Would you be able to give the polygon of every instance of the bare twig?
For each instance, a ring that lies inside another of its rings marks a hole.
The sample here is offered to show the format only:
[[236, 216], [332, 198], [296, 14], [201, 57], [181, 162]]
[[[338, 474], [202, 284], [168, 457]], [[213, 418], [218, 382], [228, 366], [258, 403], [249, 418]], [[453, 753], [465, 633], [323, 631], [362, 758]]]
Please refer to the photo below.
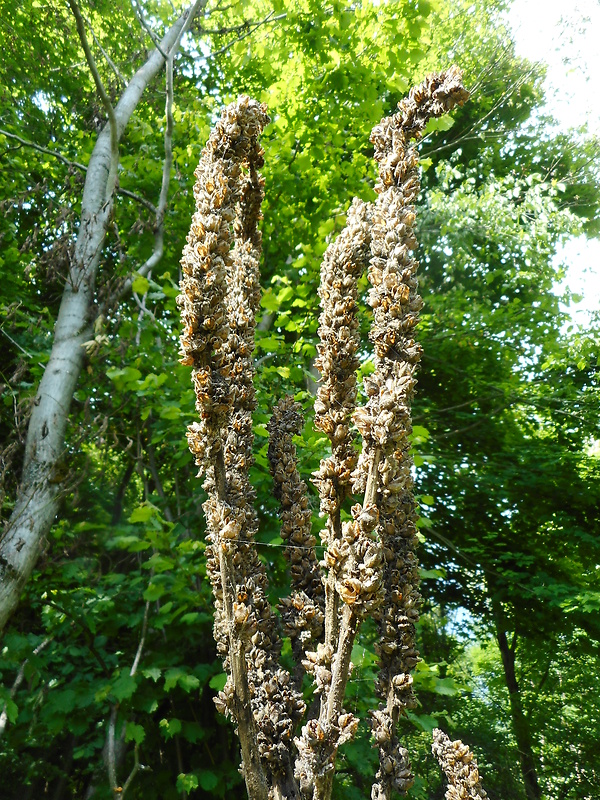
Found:
[[[125, 734], [125, 725], [123, 725], [118, 741], [116, 739], [116, 726], [118, 714], [119, 704], [114, 702], [111, 706], [105, 750], [106, 756], [106, 763], [111, 790], [114, 800], [123, 800], [127, 791], [140, 768], [138, 746], [136, 742], [134, 749], [134, 765], [123, 787], [118, 785], [117, 776], [117, 766], [124, 756], [125, 750], [124, 738]], [[130, 677], [134, 677], [142, 657], [147, 632], [150, 606], [150, 601], [146, 601], [141, 632], [137, 650], [129, 673]]]
[[252, 34], [260, 27], [270, 22], [274, 22], [284, 18], [288, 15], [285, 13], [275, 16], [271, 13], [264, 19], [258, 22], [252, 23], [248, 23], [249, 26], [255, 26], [246, 28], [240, 35], [218, 50], [210, 54], [212, 58], [223, 54], [236, 44], [242, 41]]
[[139, 754], [139, 748], [136, 742], [134, 749], [134, 764], [130, 773], [118, 796], [121, 800], [125, 797], [126, 793], [139, 769], [140, 769]]
[[134, 660], [130, 672], [130, 677], [134, 677], [137, 671], [143, 652], [147, 632], [149, 613], [150, 605], [150, 601], [147, 601], [145, 607], [140, 639]]
[[206, 29], [201, 27], [197, 28], [199, 33], [207, 35], [225, 35], [231, 33], [240, 33], [238, 32], [250, 33], [268, 22], [272, 22], [280, 20], [286, 17], [288, 13], [283, 13], [276, 16], [271, 11], [263, 20], [255, 21], [246, 21], [238, 25], [227, 27], [223, 27], [215, 29]]
[[109, 98], [99, 73], [86, 36], [84, 20], [76, 0], [68, 0], [69, 5], [75, 17], [79, 37], [85, 56], [103, 105], [107, 114], [110, 126], [111, 163], [105, 191], [105, 199], [111, 197], [116, 186], [119, 155], [118, 146], [118, 132], [115, 111]]
[[135, 0], [130, 0], [135, 13], [141, 25], [151, 39], [154, 45], [166, 60], [168, 56], [161, 48], [160, 41], [146, 22], [144, 17]]
[[112, 70], [119, 81], [125, 86], [126, 86], [128, 82], [122, 74], [117, 66], [105, 50], [94, 31], [90, 20], [86, 17], [86, 21], [90, 30], [95, 43], [101, 52], [109, 66]]
[[[10, 692], [10, 699], [12, 700], [15, 696], [24, 678], [25, 673], [25, 669], [30, 659], [26, 659], [22, 662]], [[0, 714], [0, 738], [3, 736], [8, 722], [7, 703], [5, 703], [2, 711]], [[51, 643], [54, 637], [48, 637], [41, 642], [33, 651], [33, 656], [37, 655]]]
[[[152, 254], [137, 271], [137, 275], [146, 276], [151, 274], [152, 270], [161, 260], [164, 250], [164, 227], [173, 158], [172, 153], [172, 147], [174, 124], [172, 109], [174, 100], [173, 77], [173, 60], [178, 48], [181, 38], [188, 29], [195, 15], [191, 13], [178, 38], [166, 57], [166, 96], [165, 109], [166, 121], [164, 139], [164, 158], [161, 187], [158, 204], [155, 210], [154, 246]], [[118, 297], [122, 296], [129, 292], [134, 280], [133, 274], [127, 278], [118, 291]], [[115, 298], [111, 297], [113, 303]]]
[[[21, 144], [44, 154], [50, 155], [69, 167], [74, 168], [84, 173], [87, 172], [87, 167], [79, 162], [71, 160], [55, 150], [43, 146], [23, 138], [15, 134], [0, 128], [0, 134], [5, 136], [10, 139], [17, 141]], [[129, 190], [118, 187], [116, 190], [119, 195], [131, 198], [145, 207], [155, 215], [157, 210], [152, 203], [145, 198]]]

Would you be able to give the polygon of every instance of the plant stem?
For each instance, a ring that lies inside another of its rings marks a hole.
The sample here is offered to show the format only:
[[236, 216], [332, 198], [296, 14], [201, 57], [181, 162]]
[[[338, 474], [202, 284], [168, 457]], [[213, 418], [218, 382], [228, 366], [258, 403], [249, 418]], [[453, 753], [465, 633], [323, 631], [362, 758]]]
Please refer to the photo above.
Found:
[[[336, 654], [332, 666], [332, 680], [327, 698], [323, 698], [320, 723], [327, 736], [331, 736], [332, 728], [337, 728], [339, 716], [342, 712], [344, 698], [351, 667], [351, 654], [361, 620], [350, 604], [345, 604], [343, 609]], [[382, 453], [380, 448], [376, 447], [373, 452], [373, 458], [370, 465], [363, 503], [363, 507], [375, 503], [377, 498], [379, 467]], [[334, 769], [330, 769], [322, 779], [315, 782], [313, 800], [330, 800], [333, 784]], [[339, 595], [333, 586], [338, 605]], [[330, 570], [330, 574], [328, 580], [334, 570]], [[335, 752], [332, 759], [335, 760]]]
[[[219, 560], [223, 598], [230, 647], [229, 654], [234, 691], [234, 705], [243, 762], [243, 771], [248, 793], [249, 800], [268, 800], [268, 785], [260, 761], [258, 749], [258, 733], [252, 712], [244, 642], [236, 635], [233, 610], [235, 591], [234, 569], [231, 554], [227, 546], [221, 540], [217, 545], [219, 549]], [[222, 448], [215, 458], [214, 469], [215, 485], [219, 500], [223, 502], [227, 501], [225, 465]]]

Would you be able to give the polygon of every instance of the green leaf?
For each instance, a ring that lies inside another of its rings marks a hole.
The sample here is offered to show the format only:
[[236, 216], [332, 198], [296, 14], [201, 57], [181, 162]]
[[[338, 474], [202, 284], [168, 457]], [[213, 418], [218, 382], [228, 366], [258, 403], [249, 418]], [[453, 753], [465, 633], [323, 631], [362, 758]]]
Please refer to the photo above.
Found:
[[112, 683], [110, 691], [112, 695], [116, 697], [117, 700], [121, 701], [127, 699], [133, 695], [137, 687], [137, 679], [124, 672], [117, 680]]
[[199, 620], [200, 616], [200, 612], [190, 612], [181, 616], [180, 621], [185, 624], [194, 624]]
[[436, 727], [439, 727], [439, 720], [435, 717], [425, 714], [417, 714], [411, 711], [405, 711], [407, 718], [419, 729], [431, 734]]
[[217, 786], [218, 782], [218, 776], [213, 772], [209, 770], [200, 770], [199, 774], [199, 778], [200, 786], [206, 791], [211, 791]]
[[209, 682], [209, 687], [217, 691], [222, 691], [224, 688], [227, 681], [227, 677], [226, 673], [221, 673], [214, 676]]
[[179, 668], [173, 668], [166, 671], [165, 676], [165, 691], [170, 691], [178, 684], [184, 691], [189, 692], [198, 688], [201, 682], [198, 677], [185, 671], [185, 669]]
[[142, 522], [148, 522], [151, 518], [155, 511], [153, 507], [149, 505], [140, 506], [133, 511], [129, 517], [127, 521], [131, 523]]
[[134, 280], [132, 284], [132, 290], [138, 294], [143, 295], [147, 293], [150, 285], [148, 280], [144, 277], [138, 275]]
[[164, 738], [169, 739], [181, 732], [182, 726], [181, 720], [174, 718], [170, 720], [164, 718], [159, 721], [159, 728]]
[[178, 793], [189, 793], [195, 789], [198, 788], [199, 782], [198, 776], [194, 773], [180, 773], [177, 777], [176, 786]]
[[9, 698], [4, 699], [6, 700], [0, 701], [0, 705], [3, 705], [6, 714], [9, 722], [12, 724], [16, 723], [18, 716], [19, 711], [17, 706], [15, 702]]
[[184, 691], [188, 693], [196, 689], [200, 686], [200, 680], [195, 675], [187, 674], [181, 676], [178, 680], [179, 684]]
[[444, 578], [446, 574], [446, 571], [442, 569], [434, 569], [426, 570], [428, 569], [419, 568], [419, 572], [421, 580], [432, 579], [437, 579]]
[[126, 723], [125, 734], [125, 741], [135, 741], [137, 745], [140, 744], [144, 741], [145, 735], [144, 728], [140, 725], [129, 721]]
[[161, 676], [161, 669], [157, 667], [152, 667], [142, 670], [143, 677], [152, 679], [155, 683]]
[[150, 583], [146, 590], [143, 593], [143, 599], [151, 602], [155, 601], [159, 599], [165, 594], [166, 588], [164, 585], [155, 583]]
[[274, 312], [278, 310], [280, 305], [279, 299], [276, 297], [271, 288], [262, 293], [261, 302], [261, 306], [266, 310], [270, 312]]

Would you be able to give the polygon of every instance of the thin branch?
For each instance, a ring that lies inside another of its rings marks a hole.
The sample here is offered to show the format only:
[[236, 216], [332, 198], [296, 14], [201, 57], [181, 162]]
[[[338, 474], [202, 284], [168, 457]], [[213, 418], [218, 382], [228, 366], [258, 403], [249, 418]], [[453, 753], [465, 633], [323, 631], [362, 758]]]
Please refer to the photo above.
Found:
[[[30, 659], [25, 659], [20, 666], [19, 670], [10, 692], [10, 699], [12, 700], [15, 696], [24, 678], [26, 665], [27, 665]], [[0, 738], [4, 735], [8, 720], [7, 703], [5, 703], [2, 711], [0, 714]], [[41, 642], [33, 651], [33, 655], [36, 656], [52, 642], [54, 637], [48, 637]]]
[[[0, 135], [3, 135], [37, 151], [52, 156], [67, 166], [77, 169], [83, 173], [87, 173], [87, 167], [79, 162], [71, 160], [55, 150], [40, 145], [0, 128]], [[153, 203], [141, 196], [129, 190], [118, 187], [117, 192], [119, 195], [131, 198], [145, 207], [152, 213], [156, 214], [157, 210]]]
[[94, 31], [90, 20], [86, 17], [86, 21], [96, 45], [99, 49], [104, 57], [109, 66], [112, 70], [119, 81], [125, 86], [127, 85], [127, 81], [122, 74], [115, 63], [112, 60], [101, 44]]
[[[172, 145], [174, 126], [174, 121], [172, 112], [174, 99], [173, 76], [173, 60], [181, 39], [191, 23], [194, 15], [190, 14], [177, 39], [166, 58], [166, 92], [165, 111], [166, 119], [164, 139], [164, 158], [161, 187], [158, 204], [155, 210], [156, 219], [153, 252], [143, 265], [137, 271], [138, 275], [147, 276], [160, 261], [164, 251], [164, 221], [166, 214], [168, 195], [173, 158], [172, 153]], [[117, 291], [119, 298], [130, 291], [134, 280], [131, 274]], [[110, 301], [117, 299], [113, 296]]]
[[211, 59], [228, 51], [232, 47], [252, 34], [260, 27], [270, 22], [274, 22], [284, 18], [288, 15], [285, 13], [275, 16], [271, 13], [264, 19], [255, 23], [249, 23], [249, 25], [254, 25], [254, 27], [248, 29], [243, 33], [221, 48], [210, 55]]
[[137, 18], [143, 28], [151, 39], [154, 45], [157, 49], [163, 56], [166, 60], [169, 56], [161, 49], [160, 42], [158, 38], [154, 33], [146, 22], [140, 9], [139, 10], [135, 0], [131, 0], [131, 3]]
[[[156, 316], [151, 310], [147, 308], [146, 303], [146, 296], [145, 294], [141, 300], [137, 292], [132, 292], [136, 304], [140, 310], [140, 314], [138, 320], [140, 322], [145, 314], [147, 314], [156, 322]], [[139, 339], [140, 329], [138, 326], [138, 335], [136, 338], [136, 344], [139, 345]], [[151, 280], [151, 273], [148, 273], [147, 277]]]
[[81, 44], [98, 92], [108, 117], [110, 126], [111, 158], [111, 164], [105, 192], [105, 198], [110, 198], [116, 185], [119, 154], [118, 147], [118, 132], [115, 112], [104, 86], [88, 42], [85, 30], [85, 24], [76, 0], [67, 0], [76, 20], [76, 24]]
[[[481, 132], [482, 125], [506, 102], [520, 89], [533, 74], [536, 70], [532, 68], [512, 84], [502, 95], [494, 105], [483, 117], [479, 118], [466, 130], [460, 133], [451, 140], [433, 149], [429, 150], [424, 149], [423, 154], [428, 157], [449, 148], [455, 147], [463, 141], [484, 136], [489, 137], [497, 134], [493, 131], [485, 131]], [[468, 136], [475, 131], [480, 131], [474, 136]], [[427, 135], [422, 141], [426, 143], [429, 137]]]
[[147, 601], [145, 607], [141, 635], [136, 653], [130, 672], [130, 677], [134, 677], [137, 671], [142, 655], [147, 631], [150, 605], [150, 601]]
[[172, 111], [174, 98], [173, 79], [173, 51], [171, 51], [166, 62], [166, 93], [165, 112], [166, 120], [164, 140], [164, 149], [165, 153], [161, 187], [157, 209], [157, 228], [163, 233], [163, 222], [166, 211], [168, 192], [170, 181], [170, 176], [172, 165], [172, 144], [174, 125], [173, 115]]
[[118, 789], [116, 773], [115, 742], [115, 731], [118, 708], [116, 703], [111, 706], [111, 711], [109, 720], [107, 742], [107, 767], [111, 791], [114, 797], [118, 797]]
[[[111, 707], [106, 744], [106, 763], [111, 791], [115, 800], [123, 800], [126, 792], [140, 768], [139, 760], [138, 745], [134, 746], [134, 765], [123, 787], [118, 786], [117, 775], [117, 763], [122, 760], [124, 753], [124, 744], [125, 726], [123, 726], [116, 748], [116, 726], [119, 704], [114, 702]], [[140, 639], [129, 675], [135, 677], [143, 652], [147, 632], [150, 606], [150, 601], [146, 601]]]
[[30, 353], [24, 348], [14, 339], [0, 326], [0, 332], [9, 339], [12, 343], [14, 345], [29, 358], [34, 358], [33, 354]]
[[60, 153], [49, 148], [34, 143], [4, 129], [0, 128], [0, 134], [17, 141], [23, 145], [29, 147], [42, 153], [50, 155], [56, 158], [67, 166], [74, 167], [84, 172], [87, 172], [87, 167], [78, 162], [68, 159]]
[[238, 25], [229, 27], [223, 27], [216, 29], [206, 29], [198, 26], [198, 31], [200, 34], [211, 35], [225, 35], [231, 33], [237, 33], [243, 31], [247, 34], [252, 32], [268, 22], [274, 22], [282, 19], [286, 17], [288, 13], [283, 13], [275, 17], [271, 11], [263, 20], [255, 21], [246, 21]]
[[477, 421], [465, 427], [457, 429], [437, 435], [436, 439], [438, 440], [443, 439], [466, 432], [480, 426], [485, 420], [485, 418], [494, 416], [501, 411], [511, 406], [511, 402], [508, 403], [504, 403], [498, 406], [487, 413], [482, 415]]
[[134, 778], [140, 768], [139, 755], [139, 747], [137, 742], [134, 747], [134, 764], [130, 773], [121, 791], [118, 796], [122, 800], [124, 797]]

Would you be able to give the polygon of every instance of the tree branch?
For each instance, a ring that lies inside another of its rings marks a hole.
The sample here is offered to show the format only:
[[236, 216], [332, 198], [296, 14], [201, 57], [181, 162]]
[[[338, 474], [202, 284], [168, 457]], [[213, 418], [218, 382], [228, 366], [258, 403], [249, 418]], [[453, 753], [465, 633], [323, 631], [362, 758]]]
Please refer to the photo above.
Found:
[[[10, 699], [12, 700], [15, 696], [24, 678], [25, 669], [30, 659], [25, 659], [22, 663], [17, 674], [16, 678], [10, 691]], [[0, 738], [2, 738], [6, 728], [8, 720], [7, 703], [5, 703], [2, 711], [0, 714]], [[54, 637], [48, 637], [41, 642], [33, 651], [34, 656], [39, 654], [46, 646], [52, 642]]]
[[135, 0], [130, 0], [135, 13], [141, 25], [151, 39], [154, 45], [157, 49], [163, 56], [166, 60], [169, 56], [161, 49], [160, 42], [158, 38], [154, 33], [146, 22], [140, 9], [139, 10]]
[[118, 797], [117, 788], [115, 746], [115, 731], [118, 708], [117, 703], [111, 705], [111, 711], [109, 720], [107, 742], [107, 767], [111, 791], [114, 797]]
[[[3, 135], [37, 151], [54, 157], [67, 166], [75, 168], [84, 173], [87, 173], [87, 167], [79, 162], [68, 159], [63, 155], [56, 151], [25, 139], [0, 127], [0, 135]], [[145, 198], [129, 190], [118, 187], [116, 191], [119, 195], [128, 197], [141, 204], [154, 214], [157, 214], [157, 209], [152, 203]]]
[[147, 601], [145, 607], [140, 639], [134, 660], [130, 672], [130, 677], [134, 677], [137, 671], [142, 655], [146, 637], [148, 624], [150, 601]]
[[125, 86], [127, 85], [127, 81], [122, 74], [115, 63], [112, 60], [101, 44], [94, 31], [90, 20], [86, 17], [86, 21], [96, 45], [99, 49], [110, 67], [119, 81]]
[[235, 26], [223, 27], [216, 29], [206, 29], [198, 26], [198, 31], [200, 34], [211, 35], [224, 35], [230, 33], [236, 33], [243, 31], [245, 35], [252, 32], [268, 22], [274, 22], [287, 17], [287, 13], [283, 13], [273, 17], [273, 11], [262, 20], [256, 21], [246, 21], [243, 23]]
[[[158, 204], [155, 210], [155, 235], [153, 252], [143, 265], [136, 271], [139, 275], [148, 276], [161, 259], [164, 251], [164, 227], [173, 158], [172, 153], [172, 147], [174, 124], [172, 109], [174, 99], [173, 76], [173, 60], [181, 39], [193, 21], [194, 13], [191, 12], [176, 41], [169, 51], [166, 57], [166, 96], [165, 109], [166, 121], [164, 139], [164, 157], [161, 187]], [[131, 274], [108, 302], [112, 303], [130, 291], [134, 279]]]
[[118, 144], [119, 139], [115, 112], [104, 86], [88, 42], [85, 30], [85, 24], [76, 0], [68, 0], [69, 5], [75, 17], [78, 35], [98, 92], [108, 117], [110, 128], [111, 160], [110, 170], [105, 191], [105, 199], [110, 198], [116, 185], [119, 155]]
[[68, 159], [60, 153], [49, 148], [34, 143], [4, 129], [0, 128], [0, 134], [19, 142], [23, 145], [29, 147], [42, 153], [50, 155], [56, 158], [67, 166], [74, 167], [84, 172], [87, 172], [87, 167], [81, 163]]
[[130, 773], [121, 791], [118, 796], [122, 800], [123, 799], [135, 776], [140, 768], [139, 755], [139, 747], [137, 742], [134, 747], [134, 764]]
[[255, 23], [248, 23], [248, 26], [241, 35], [237, 37], [223, 47], [211, 54], [213, 58], [222, 54], [229, 50], [232, 47], [239, 42], [242, 41], [256, 31], [260, 27], [268, 23], [277, 21], [286, 17], [287, 13], [284, 13], [274, 17], [272, 12], [264, 19]]

